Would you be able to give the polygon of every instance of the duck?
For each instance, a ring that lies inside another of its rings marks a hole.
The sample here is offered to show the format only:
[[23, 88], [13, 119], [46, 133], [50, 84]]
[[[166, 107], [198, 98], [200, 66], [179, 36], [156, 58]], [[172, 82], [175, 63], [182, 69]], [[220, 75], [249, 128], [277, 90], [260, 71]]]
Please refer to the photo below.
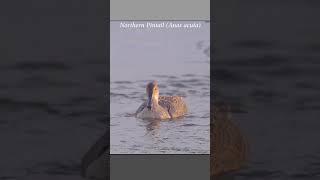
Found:
[[109, 135], [108, 131], [103, 135], [102, 135], [84, 155], [81, 161], [81, 176], [87, 179], [104, 180], [110, 177], [108, 169], [109, 169], [109, 162], [108, 164], [109, 158], [109, 142], [108, 144]]
[[137, 118], [144, 119], [173, 119], [181, 117], [185, 115], [188, 111], [187, 105], [183, 98], [184, 97], [176, 96], [159, 96], [159, 87], [157, 81], [152, 81], [147, 84], [146, 89], [147, 100], [140, 105], [135, 114]]
[[211, 176], [216, 177], [220, 177], [225, 175], [231, 172], [239, 170], [245, 165], [248, 159], [249, 146], [247, 140], [243, 135], [238, 127], [233, 123], [232, 118], [231, 110], [230, 106], [223, 102], [216, 102], [213, 106], [213, 115], [211, 119], [211, 125], [214, 127], [211, 127], [211, 158]]

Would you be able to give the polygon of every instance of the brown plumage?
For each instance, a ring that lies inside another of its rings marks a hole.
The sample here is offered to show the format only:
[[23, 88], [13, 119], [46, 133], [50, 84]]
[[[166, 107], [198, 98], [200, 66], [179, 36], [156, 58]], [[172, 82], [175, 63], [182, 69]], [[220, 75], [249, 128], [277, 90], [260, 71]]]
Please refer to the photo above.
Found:
[[169, 113], [172, 119], [173, 118], [177, 118], [183, 116], [187, 111], [187, 107], [185, 103], [184, 102], [183, 98], [178, 96], [159, 96], [159, 105], [166, 109]]
[[151, 119], [164, 119], [177, 118], [183, 116], [187, 113], [187, 106], [183, 98], [179, 96], [159, 96], [159, 89], [158, 85], [156, 81], [155, 81], [148, 83], [146, 89], [147, 98], [148, 98], [146, 102], [142, 103], [142, 104], [135, 113], [136, 117], [144, 119], [144, 118]]
[[240, 131], [231, 120], [231, 114], [230, 107], [223, 103], [215, 103], [213, 107], [213, 115], [211, 119], [211, 125], [212, 123], [211, 132], [211, 176], [217, 176], [222, 174], [240, 169], [245, 163], [247, 159], [248, 153], [248, 145], [246, 140], [243, 136]]

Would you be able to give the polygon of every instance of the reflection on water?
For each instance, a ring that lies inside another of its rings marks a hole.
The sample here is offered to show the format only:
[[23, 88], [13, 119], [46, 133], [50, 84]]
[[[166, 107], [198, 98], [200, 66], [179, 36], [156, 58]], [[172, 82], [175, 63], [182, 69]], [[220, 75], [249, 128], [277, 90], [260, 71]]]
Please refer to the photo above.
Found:
[[[191, 154], [197, 153], [204, 154], [209, 154], [210, 141], [209, 132], [210, 127], [209, 112], [210, 92], [209, 55], [207, 51], [210, 47], [209, 38], [209, 23], [203, 23], [202, 28], [190, 31], [178, 29], [160, 30], [138, 29], [124, 30], [119, 28], [119, 22], [111, 22], [111, 82], [110, 86], [111, 120], [110, 124], [111, 136], [111, 154], [123, 153], [138, 154], [142, 153]], [[184, 98], [188, 106], [189, 112], [185, 117], [175, 120], [142, 120], [136, 118], [132, 115], [146, 98], [146, 87], [147, 83], [154, 80], [158, 81], [160, 95], [167, 96], [173, 95], [185, 97]]]
[[149, 132], [154, 133], [158, 131], [156, 130], [160, 128], [160, 121], [158, 120], [146, 120], [149, 121], [145, 123], [147, 123], [146, 128], [147, 132]]

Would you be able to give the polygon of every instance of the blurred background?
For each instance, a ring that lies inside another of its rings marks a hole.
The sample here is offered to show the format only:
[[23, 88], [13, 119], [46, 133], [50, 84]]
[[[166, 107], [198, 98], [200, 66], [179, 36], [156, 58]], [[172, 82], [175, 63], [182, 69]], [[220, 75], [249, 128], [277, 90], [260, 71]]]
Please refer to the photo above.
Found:
[[233, 113], [233, 120], [247, 138], [250, 146], [249, 164], [243, 169], [230, 175], [234, 179], [319, 179], [320, 173], [320, 155], [320, 143], [316, 140], [320, 135], [318, 128], [320, 125], [318, 120], [320, 107], [319, 89], [320, 85], [318, 80], [320, 64], [319, 57], [320, 53], [319, 34], [320, 26], [318, 22], [320, 2], [311, 0], [305, 1], [260, 1], [246, 0], [242, 1], [229, 0], [225, 1], [215, 1], [212, 12], [214, 25], [213, 47], [214, 51], [213, 56], [212, 81], [215, 86], [213, 90], [213, 100], [221, 100], [231, 105]]
[[29, 1], [0, 1], [0, 20], [1, 24], [0, 33], [1, 70], [0, 93], [1, 118], [0, 123], [0, 141], [2, 142], [0, 150], [0, 179], [56, 179], [77, 180], [81, 179], [81, 159], [89, 149], [107, 129], [107, 105], [108, 100], [105, 94], [108, 89], [107, 82], [106, 64], [107, 34], [108, 30], [105, 18], [107, 11], [106, 2], [102, 1], [93, 2], [81, 1], [46, 1], [33, 0]]

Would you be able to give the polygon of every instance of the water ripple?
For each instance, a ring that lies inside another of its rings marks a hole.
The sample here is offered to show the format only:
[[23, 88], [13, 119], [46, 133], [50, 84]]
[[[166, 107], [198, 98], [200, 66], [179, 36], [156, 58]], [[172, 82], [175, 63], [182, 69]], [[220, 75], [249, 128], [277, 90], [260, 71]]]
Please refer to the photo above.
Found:
[[37, 61], [31, 61], [27, 62], [20, 62], [16, 63], [13, 68], [21, 70], [65, 70], [63, 71], [70, 69], [70, 67], [63, 62], [55, 62], [51, 61], [47, 62]]

